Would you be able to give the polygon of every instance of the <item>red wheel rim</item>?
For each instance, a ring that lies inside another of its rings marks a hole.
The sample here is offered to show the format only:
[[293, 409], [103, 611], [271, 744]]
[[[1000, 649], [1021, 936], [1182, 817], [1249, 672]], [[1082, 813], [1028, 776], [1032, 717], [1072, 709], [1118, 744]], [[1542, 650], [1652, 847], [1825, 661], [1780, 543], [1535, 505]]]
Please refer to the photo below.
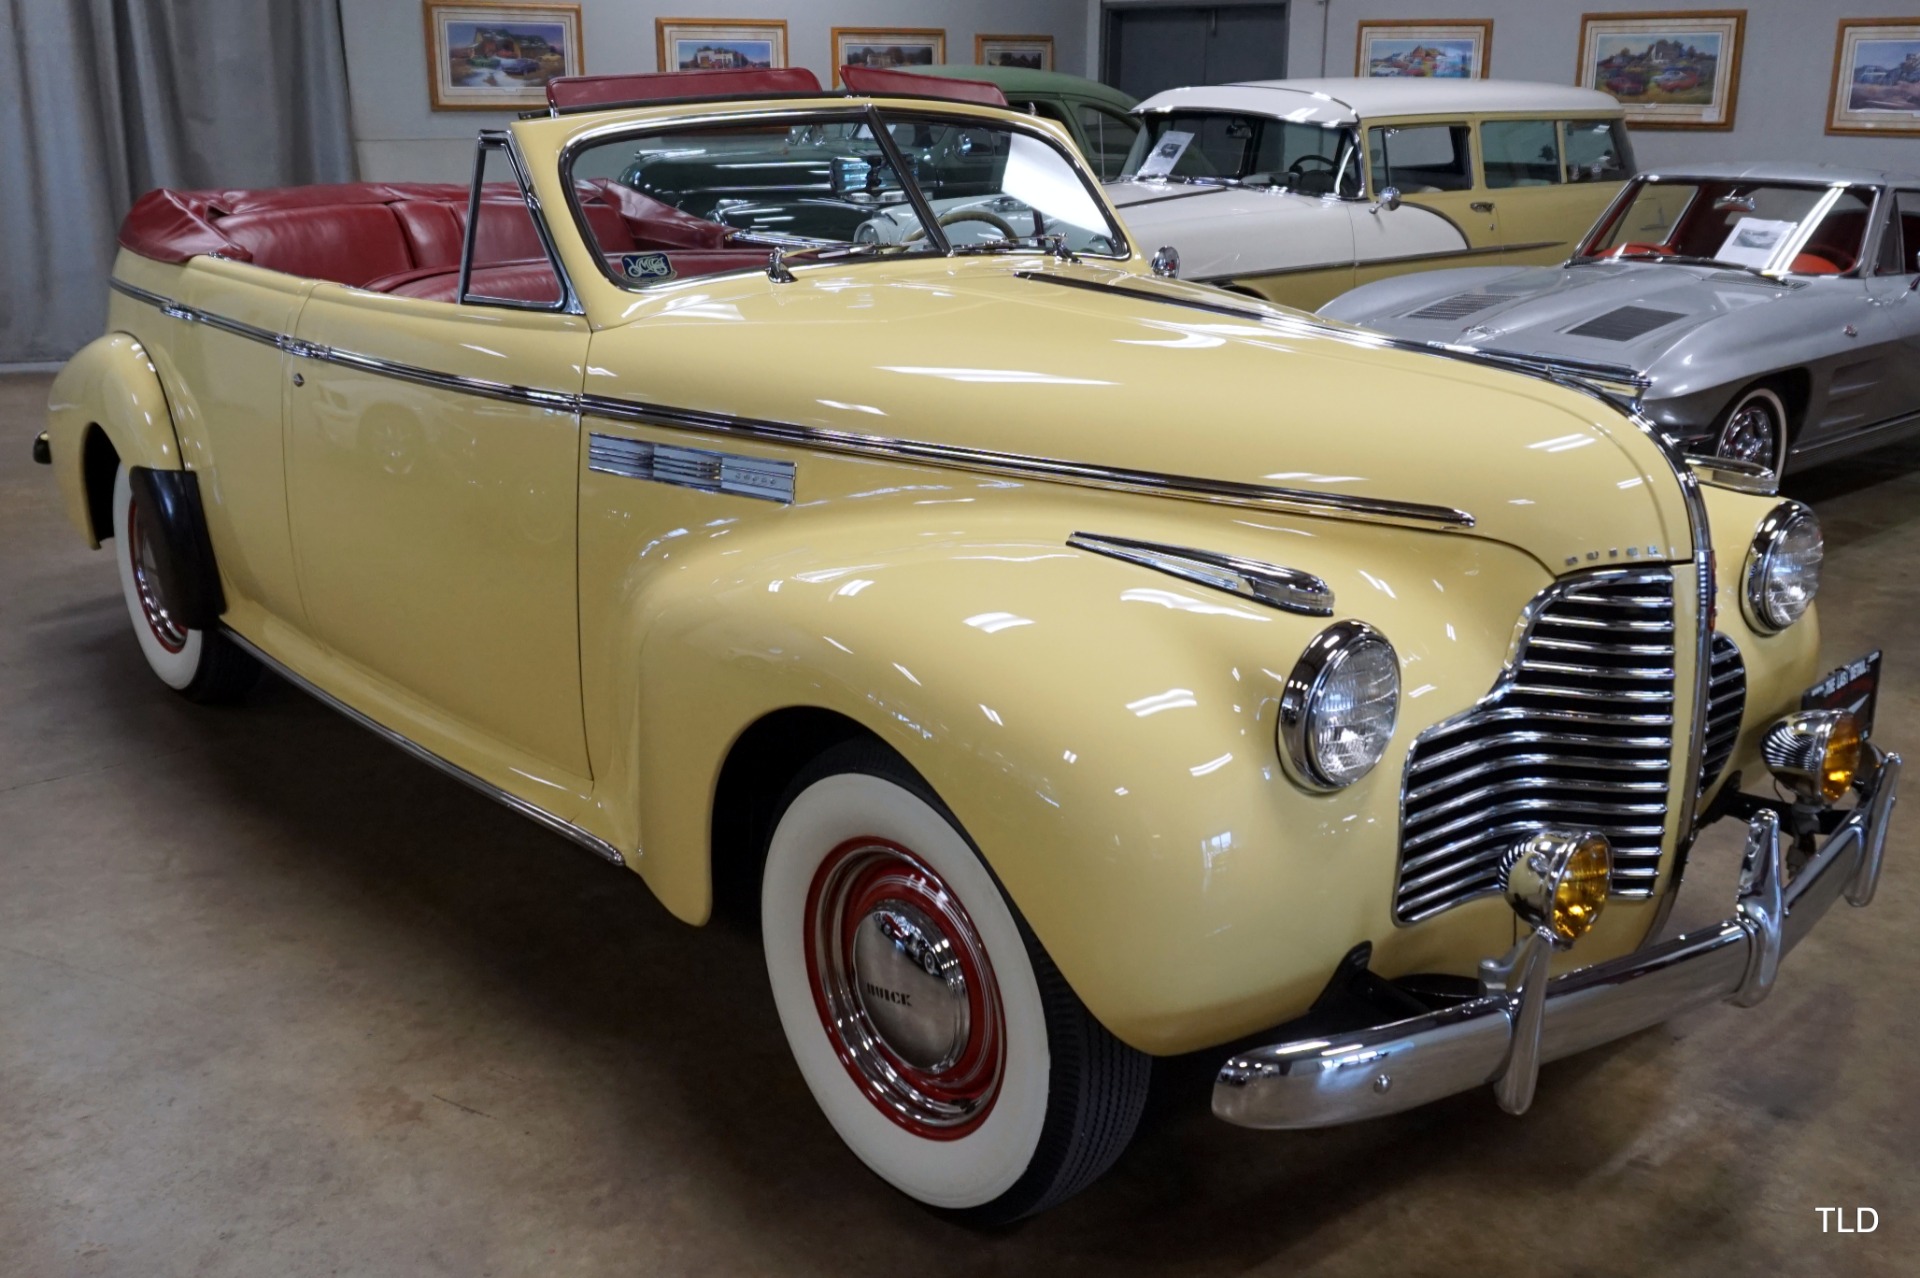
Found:
[[835, 847], [816, 872], [806, 901], [808, 977], [822, 1027], [850, 1077], [876, 1109], [910, 1132], [931, 1140], [955, 1140], [977, 1129], [988, 1117], [998, 1096], [1005, 1068], [1005, 1017], [991, 965], [967, 911], [935, 871], [905, 848], [883, 839], [862, 836]]
[[189, 633], [171, 618], [159, 585], [157, 566], [151, 547], [141, 531], [136, 500], [129, 498], [127, 510], [127, 549], [132, 570], [136, 596], [144, 618], [156, 641], [169, 653], [179, 653], [185, 648]]

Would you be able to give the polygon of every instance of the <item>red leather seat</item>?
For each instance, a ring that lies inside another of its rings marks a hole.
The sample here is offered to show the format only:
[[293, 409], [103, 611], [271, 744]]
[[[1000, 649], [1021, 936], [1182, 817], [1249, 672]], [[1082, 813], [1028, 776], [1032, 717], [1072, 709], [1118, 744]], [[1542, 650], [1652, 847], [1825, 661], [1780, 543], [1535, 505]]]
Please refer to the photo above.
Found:
[[323, 207], [315, 209], [287, 208], [234, 214], [220, 219], [216, 227], [227, 240], [245, 250], [248, 259], [258, 265], [297, 276], [354, 283], [413, 267], [414, 261], [394, 211], [382, 204]]
[[[452, 184], [362, 183], [247, 191], [151, 191], [138, 200], [121, 228], [120, 242], [130, 250], [161, 261], [178, 262], [209, 253], [295, 275], [408, 296], [453, 300], [465, 238], [471, 191]], [[518, 192], [504, 183], [483, 188], [474, 246], [475, 294], [545, 302], [556, 300], [558, 292], [538, 229]], [[604, 179], [578, 187], [581, 210], [600, 252], [617, 254], [639, 250], [722, 250], [730, 231]], [[688, 257], [680, 275], [704, 274], [764, 258], [758, 249], [737, 259], [722, 253]]]

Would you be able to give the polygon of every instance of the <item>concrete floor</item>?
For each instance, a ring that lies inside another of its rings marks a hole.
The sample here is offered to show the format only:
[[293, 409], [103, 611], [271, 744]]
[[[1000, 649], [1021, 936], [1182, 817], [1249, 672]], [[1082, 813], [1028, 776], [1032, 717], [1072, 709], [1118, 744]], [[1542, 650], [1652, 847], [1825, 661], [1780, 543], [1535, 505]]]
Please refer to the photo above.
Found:
[[[1514, 1121], [1480, 1093], [1358, 1127], [1300, 1135], [1241, 1132], [1204, 1114], [1204, 1075], [1176, 1070], [1138, 1143], [1105, 1182], [1050, 1215], [998, 1235], [973, 1234], [930, 1217], [865, 1173], [818, 1115], [786, 1053], [751, 936], [684, 928], [639, 883], [437, 774], [276, 681], [238, 710], [191, 707], [150, 678], [132, 637], [109, 556], [88, 552], [62, 518], [51, 474], [28, 462], [48, 379], [0, 379], [0, 1082], [0, 1273], [11, 1275], [605, 1274], [1180, 1274], [1912, 1274], [1919, 1221], [1920, 809], [1896, 825], [1880, 897], [1868, 912], [1839, 911], [1793, 956], [1770, 1002], [1751, 1012], [1716, 1007], [1546, 1070], [1533, 1112]], [[1834, 466], [1789, 486], [1823, 513], [1831, 547], [1822, 614], [1828, 658], [1887, 648], [1880, 736], [1912, 754], [1920, 668], [1920, 443]], [[1724, 914], [1738, 838], [1723, 826], [1683, 896], [1682, 919]], [[1877, 1234], [1822, 1233], [1818, 1206], [1876, 1209]]]

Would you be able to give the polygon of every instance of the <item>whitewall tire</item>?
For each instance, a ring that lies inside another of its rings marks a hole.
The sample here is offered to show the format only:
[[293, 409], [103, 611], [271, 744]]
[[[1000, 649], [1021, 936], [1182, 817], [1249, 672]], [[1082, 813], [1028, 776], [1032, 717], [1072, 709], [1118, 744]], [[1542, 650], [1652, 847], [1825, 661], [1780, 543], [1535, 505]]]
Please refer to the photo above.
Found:
[[1714, 451], [1717, 456], [1756, 463], [1779, 475], [1785, 463], [1788, 445], [1787, 410], [1781, 397], [1773, 388], [1763, 385], [1749, 388], [1736, 398], [1722, 417], [1715, 435]]
[[763, 938], [775, 1004], [799, 1069], [829, 1122], [858, 1157], [888, 1183], [923, 1203], [985, 1224], [1013, 1219], [1047, 1208], [1088, 1184], [1116, 1159], [1132, 1135], [1146, 1098], [1149, 1060], [1100, 1028], [1066, 985], [957, 824], [904, 763], [877, 744], [861, 742], [836, 748], [796, 780], [769, 839], [760, 895]]
[[113, 492], [113, 546], [123, 592], [135, 636], [150, 668], [167, 686], [198, 702], [230, 701], [243, 694], [258, 679], [259, 664], [220, 635], [183, 626], [171, 616], [156, 566], [156, 548], [147, 540], [131, 486], [128, 468], [123, 464], [117, 468]]

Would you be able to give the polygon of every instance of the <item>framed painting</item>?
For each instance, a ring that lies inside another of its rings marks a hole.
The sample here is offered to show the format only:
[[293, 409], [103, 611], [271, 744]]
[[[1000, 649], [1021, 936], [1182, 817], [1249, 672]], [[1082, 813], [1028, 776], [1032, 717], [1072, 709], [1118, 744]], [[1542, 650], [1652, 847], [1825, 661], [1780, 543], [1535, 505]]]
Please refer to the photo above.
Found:
[[787, 21], [781, 20], [662, 18], [655, 20], [659, 70], [664, 71], [761, 69], [787, 67]]
[[975, 64], [983, 66], [1012, 67], [1048, 71], [1054, 70], [1054, 41], [1051, 35], [975, 35]]
[[1434, 20], [1430, 21], [1363, 21], [1358, 24], [1355, 75], [1367, 77], [1487, 78], [1493, 20]]
[[581, 13], [579, 4], [458, 3], [424, 0], [423, 6], [431, 102], [434, 110], [465, 109], [516, 110], [546, 106], [545, 87], [550, 79], [584, 72]]
[[1900, 19], [1843, 19], [1839, 21], [1826, 130], [1828, 134], [1920, 135], [1920, 18]]
[[839, 69], [844, 66], [870, 67], [880, 69], [897, 69], [945, 64], [946, 60], [945, 29], [872, 29], [835, 27], [831, 33], [835, 86], [840, 82]]
[[1611, 93], [1625, 107], [1627, 124], [1636, 129], [1729, 130], [1734, 124], [1740, 58], [1746, 10], [1583, 14], [1577, 84]]

